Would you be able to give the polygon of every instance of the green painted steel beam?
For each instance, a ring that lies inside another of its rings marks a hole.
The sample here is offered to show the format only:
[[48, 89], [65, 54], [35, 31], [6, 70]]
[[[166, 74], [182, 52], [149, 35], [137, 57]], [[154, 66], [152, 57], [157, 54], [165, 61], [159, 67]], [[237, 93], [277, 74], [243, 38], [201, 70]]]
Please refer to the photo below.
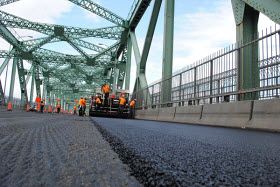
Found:
[[1, 78], [0, 80], [0, 104], [4, 104], [4, 93], [1, 82]]
[[279, 24], [280, 24], [280, 1], [278, 0], [241, 0], [256, 10], [263, 13], [265, 15], [275, 22]]
[[50, 35], [54, 34], [57, 36], [62, 36], [63, 34], [69, 36], [77, 38], [95, 37], [109, 39], [115, 39], [119, 40], [121, 37], [122, 32], [123, 28], [118, 26], [107, 27], [95, 29], [87, 29], [83, 28], [58, 25], [42, 23], [32, 22], [27, 20], [5, 12], [4, 11], [0, 11], [0, 20], [2, 24], [6, 27], [17, 28], [33, 30], [39, 32], [43, 34]]
[[79, 6], [101, 17], [102, 17], [107, 20], [117, 25], [122, 26], [123, 26], [125, 20], [116, 14], [106, 9], [98, 4], [93, 2], [90, 0], [69, 0], [69, 1], [74, 3]]
[[16, 38], [4, 25], [0, 23], [0, 34], [3, 39], [4, 39], [9, 43], [15, 47], [19, 50], [21, 51], [25, 51], [26, 49], [21, 46], [19, 42]]
[[119, 46], [121, 42], [116, 42], [116, 43], [110, 46], [98, 54], [92, 57], [95, 59], [95, 60], [99, 58], [104, 55], [112, 56], [111, 55], [111, 53], [116, 51], [117, 47]]
[[7, 5], [18, 1], [20, 0], [0, 0], [0, 6], [1, 6]]
[[137, 66], [141, 65], [140, 64], [141, 58], [139, 47], [137, 41], [136, 36], [134, 31], [131, 31], [130, 34], [132, 44], [133, 48], [134, 55]]
[[150, 4], [152, 0], [138, 0], [138, 2], [129, 20], [129, 29], [130, 27], [133, 31], [137, 26], [138, 24], [141, 20], [143, 16]]
[[105, 50], [105, 48], [99, 46], [91, 43], [90, 42], [86, 42], [86, 41], [80, 39], [72, 38], [71, 40], [75, 45], [86, 48], [88, 49], [99, 53]]
[[[232, 0], [232, 4], [236, 22], [237, 26], [236, 25], [237, 42], [240, 46], [250, 42], [258, 38], [258, 29], [259, 11], [240, 0]], [[259, 87], [260, 82], [259, 81], [258, 54], [258, 42], [249, 46], [242, 48], [238, 51], [238, 61], [237, 65], [238, 73], [237, 89], [241, 90], [243, 89], [247, 89]], [[255, 93], [251, 94], [244, 94], [242, 100], [251, 100], [258, 99], [258, 95]]]
[[36, 44], [37, 45], [31, 46], [33, 47], [29, 49], [28, 52], [32, 52], [36, 50], [44, 45], [48, 43], [57, 36], [53, 34], [54, 35], [51, 35], [45, 38]]
[[21, 107], [24, 107], [25, 108], [28, 102], [28, 98], [27, 94], [26, 83], [25, 76], [26, 72], [25, 72], [22, 59], [19, 59], [17, 62], [18, 76], [20, 85], [21, 97]]
[[87, 53], [74, 43], [73, 44], [72, 40], [65, 36], [62, 37], [65, 39], [66, 43], [67, 42], [77, 51], [83, 56], [87, 59], [89, 59], [90, 58]]
[[18, 60], [19, 60], [18, 58], [14, 58], [13, 61], [11, 76], [10, 87], [8, 102], [13, 102], [14, 87], [15, 81], [16, 69]]
[[35, 80], [35, 68], [33, 68], [32, 76], [31, 81], [30, 97], [30, 105], [36, 101], [33, 101], [34, 88]]
[[128, 36], [127, 45], [127, 53], [126, 66], [125, 81], [125, 89], [128, 90], [129, 90], [130, 86], [130, 82], [131, 66], [131, 59], [132, 49], [132, 45], [130, 36]]
[[155, 0], [152, 13], [149, 24], [148, 29], [146, 36], [144, 45], [140, 62], [140, 71], [145, 72], [146, 64], [150, 49], [154, 33], [156, 25], [158, 18], [158, 17], [162, 2], [162, 0]]
[[40, 98], [41, 98], [41, 91], [40, 87], [42, 84], [41, 80], [40, 79], [40, 67], [37, 65], [35, 68], [35, 80], [36, 92], [36, 96]]
[[1, 75], [3, 71], [9, 62], [11, 58], [14, 54], [16, 51], [16, 49], [14, 48], [9, 52], [11, 53], [8, 53], [6, 57], [4, 58], [6, 58], [1, 65], [0, 70], [0, 75]]
[[34, 67], [33, 64], [32, 64], [27, 74], [26, 80], [26, 84], [28, 84], [31, 76], [32, 76]]
[[[164, 42], [163, 51], [162, 72], [162, 80], [164, 80], [172, 77], [173, 57], [173, 50], [174, 30], [174, 9], [175, 1], [173, 0], [165, 0], [165, 5], [164, 26]], [[163, 82], [162, 87], [162, 89], [161, 102], [165, 103], [166, 102], [171, 101], [171, 95], [172, 81], [171, 79]]]

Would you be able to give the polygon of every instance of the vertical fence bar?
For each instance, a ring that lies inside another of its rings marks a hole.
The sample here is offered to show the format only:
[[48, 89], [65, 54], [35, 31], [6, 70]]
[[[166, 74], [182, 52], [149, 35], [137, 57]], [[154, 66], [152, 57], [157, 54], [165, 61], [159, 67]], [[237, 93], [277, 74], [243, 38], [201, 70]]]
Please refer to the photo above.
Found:
[[[196, 93], [197, 91], [196, 91], [196, 86], [197, 86], [197, 67], [194, 67], [194, 100], [196, 100], [196, 98], [197, 96], [196, 96], [197, 94]], [[194, 101], [194, 102], [196, 102]], [[195, 103], [194, 104], [195, 104]]]
[[182, 103], [181, 99], [182, 100], [181, 94], [182, 90], [182, 73], [180, 73], [179, 78], [180, 79], [179, 82], [179, 99], [180, 103], [179, 101], [179, 106], [181, 106], [181, 101]]
[[[211, 60], [210, 63], [210, 96], [212, 96], [213, 94], [213, 60]], [[213, 100], [213, 99], [214, 98], [210, 97], [210, 104], [212, 104]]]

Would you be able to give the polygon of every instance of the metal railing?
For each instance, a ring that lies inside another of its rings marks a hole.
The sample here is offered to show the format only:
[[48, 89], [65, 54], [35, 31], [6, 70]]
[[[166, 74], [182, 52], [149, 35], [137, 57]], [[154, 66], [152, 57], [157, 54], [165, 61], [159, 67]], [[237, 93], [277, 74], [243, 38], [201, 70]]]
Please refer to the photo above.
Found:
[[[240, 100], [246, 96], [244, 95], [257, 95], [257, 99], [263, 99], [278, 98], [280, 89], [280, 30], [275, 25], [275, 28], [262, 32], [260, 37], [253, 37], [258, 39], [242, 44], [244, 42], [239, 42], [217, 52], [189, 66], [167, 79], [156, 82], [143, 89], [133, 93], [132, 97], [137, 99], [136, 105], [138, 108], [175, 106], [179, 106], [201, 104], [208, 104], [224, 102], [232, 102]], [[246, 72], [241, 72], [241, 69], [236, 67], [240, 67], [244, 66], [241, 60], [243, 56], [245, 62], [253, 59], [248, 59], [241, 54], [247, 50], [252, 50], [256, 46], [258, 50], [258, 55], [257, 62], [250, 63], [257, 65], [257, 72], [253, 72], [253, 70], [249, 68]], [[253, 80], [257, 82], [257, 86], [246, 89], [242, 88], [241, 76], [244, 76], [244, 73], [250, 73]], [[170, 87], [171, 96], [169, 101], [163, 103], [161, 100], [162, 85]]]

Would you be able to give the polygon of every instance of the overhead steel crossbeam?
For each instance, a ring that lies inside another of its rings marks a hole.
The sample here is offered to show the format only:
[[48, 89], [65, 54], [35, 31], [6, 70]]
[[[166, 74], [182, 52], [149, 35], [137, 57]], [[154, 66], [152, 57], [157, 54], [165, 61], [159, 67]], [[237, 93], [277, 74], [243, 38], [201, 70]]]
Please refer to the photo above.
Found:
[[100, 53], [96, 55], [92, 56], [95, 58], [93, 59], [97, 59], [102, 56], [105, 55], [111, 56], [111, 52], [114, 51], [116, 51], [117, 47], [122, 43], [120, 42], [118, 42], [116, 43], [104, 50]]
[[58, 36], [66, 35], [78, 38], [95, 37], [99, 38], [112, 39], [118, 40], [121, 38], [122, 28], [123, 27], [115, 26], [102, 28], [94, 29], [86, 29], [77, 27], [73, 27], [58, 25], [42, 23], [32, 22], [27, 20], [2, 11], [0, 11], [0, 20], [3, 25], [7, 27], [33, 30], [39, 32], [43, 34], [50, 35], [55, 34]]
[[104, 18], [105, 19], [117, 25], [122, 26], [124, 26], [123, 25], [125, 21], [124, 19], [110, 11], [101, 6], [96, 3], [95, 3], [90, 0], [69, 0], [69, 1], [74, 3], [79, 6], [97, 15]]
[[1, 6], [7, 5], [18, 1], [20, 0], [1, 0], [0, 2], [0, 6]]
[[2, 37], [4, 39], [9, 43], [15, 47], [17, 47], [18, 50], [22, 51], [26, 51], [26, 49], [21, 46], [19, 42], [14, 36], [5, 26], [0, 23], [0, 34]]
[[[99, 46], [91, 43], [89, 42], [84, 41], [84, 40], [71, 37], [69, 37], [74, 44], [80, 47], [83, 47], [90, 50], [97, 52], [101, 52], [105, 50], [105, 48]], [[22, 42], [23, 46], [29, 50], [32, 48], [36, 47], [36, 45], [40, 45], [38, 44], [45, 42], [43, 41], [49, 40], [49, 37], [45, 37], [36, 39], [28, 40]], [[57, 42], [64, 41], [63, 38], [64, 37], [59, 36], [50, 40], [48, 43], [52, 43]]]
[[138, 0], [138, 2], [129, 20], [129, 28], [134, 29], [135, 29], [143, 16], [145, 12], [150, 4], [152, 0]]

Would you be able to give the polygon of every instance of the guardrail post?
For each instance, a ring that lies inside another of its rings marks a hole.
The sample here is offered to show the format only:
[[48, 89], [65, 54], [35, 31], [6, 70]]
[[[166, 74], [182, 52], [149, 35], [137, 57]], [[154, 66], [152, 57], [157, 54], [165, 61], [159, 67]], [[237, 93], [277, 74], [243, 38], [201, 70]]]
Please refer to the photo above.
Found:
[[[238, 49], [237, 52], [237, 88], [239, 92], [241, 89], [241, 57], [242, 59], [240, 44], [239, 46], [239, 41], [237, 44]], [[237, 98], [239, 102], [241, 99], [241, 94], [238, 94]]]

